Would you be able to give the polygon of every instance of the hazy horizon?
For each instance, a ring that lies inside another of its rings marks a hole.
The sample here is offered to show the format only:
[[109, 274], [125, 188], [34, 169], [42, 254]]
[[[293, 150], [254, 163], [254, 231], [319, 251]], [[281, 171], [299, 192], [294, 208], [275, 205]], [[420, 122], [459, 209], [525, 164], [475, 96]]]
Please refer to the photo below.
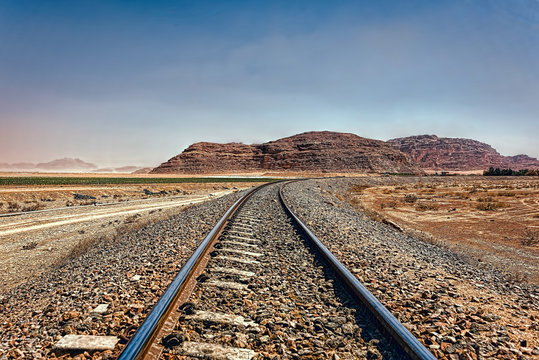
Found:
[[379, 140], [423, 134], [474, 139], [489, 144], [504, 156], [523, 154], [539, 158], [539, 120], [539, 0], [431, 1], [311, 1], [285, 2], [229, 1], [225, 2], [195, 1], [33, 1], [5, 0], [0, 7], [0, 163], [43, 162], [66, 157], [78, 158], [105, 168], [128, 165], [155, 166], [178, 154], [192, 143], [202, 141], [260, 143], [308, 131], [325, 130], [347, 132]]

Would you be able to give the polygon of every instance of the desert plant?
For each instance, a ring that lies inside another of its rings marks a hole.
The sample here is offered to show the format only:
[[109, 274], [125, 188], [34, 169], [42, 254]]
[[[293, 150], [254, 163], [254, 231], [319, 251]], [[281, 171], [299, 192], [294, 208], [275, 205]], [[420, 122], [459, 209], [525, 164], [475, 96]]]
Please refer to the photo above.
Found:
[[38, 245], [39, 244], [35, 241], [32, 241], [22, 246], [22, 249], [25, 250], [30, 250], [35, 249]]
[[476, 207], [478, 210], [485, 211], [493, 211], [506, 206], [505, 205], [505, 204], [501, 202], [495, 201], [483, 201], [476, 205]]
[[392, 200], [388, 202], [387, 203], [383, 202], [380, 204], [380, 208], [382, 209], [387, 208], [396, 208], [397, 204], [397, 202]]
[[501, 191], [503, 192], [498, 192], [494, 195], [497, 196], [503, 197], [501, 196], [508, 197], [512, 197], [516, 195], [516, 194], [511, 192], [505, 191]]
[[125, 224], [134, 223], [142, 216], [138, 213], [133, 215], [126, 217], [124, 221]]
[[539, 244], [539, 232], [533, 230], [527, 229], [524, 233], [522, 239], [521, 238], [521, 243], [526, 246], [535, 246], [533, 245]]
[[44, 205], [37, 202], [32, 202], [34, 203], [29, 203], [29, 205], [22, 207], [20, 211], [25, 212], [36, 211], [44, 208]]
[[438, 205], [434, 203], [430, 202], [419, 202], [416, 206], [416, 210], [421, 211], [434, 210], [438, 210]]
[[417, 200], [417, 196], [414, 194], [406, 194], [404, 197], [404, 202], [409, 203], [415, 203]]
[[20, 204], [16, 202], [10, 201], [8, 201], [8, 212], [16, 212], [20, 211]]

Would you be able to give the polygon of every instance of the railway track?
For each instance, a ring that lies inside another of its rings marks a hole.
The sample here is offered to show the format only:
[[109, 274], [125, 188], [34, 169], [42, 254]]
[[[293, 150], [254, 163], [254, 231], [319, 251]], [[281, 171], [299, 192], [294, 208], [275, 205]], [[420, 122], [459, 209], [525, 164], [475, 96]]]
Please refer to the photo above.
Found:
[[435, 359], [427, 350], [348, 272], [289, 209], [281, 195], [282, 183], [255, 188], [232, 206], [193, 254], [121, 354], [120, 359], [179, 359], [192, 358], [215, 359], [408, 359]]

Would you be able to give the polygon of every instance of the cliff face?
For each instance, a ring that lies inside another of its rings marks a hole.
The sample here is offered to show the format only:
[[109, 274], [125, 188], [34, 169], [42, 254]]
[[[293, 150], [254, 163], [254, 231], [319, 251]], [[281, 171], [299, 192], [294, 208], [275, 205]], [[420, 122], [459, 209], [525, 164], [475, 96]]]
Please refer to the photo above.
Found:
[[415, 163], [424, 169], [439, 170], [451, 170], [455, 171], [462, 170], [485, 170], [490, 167], [511, 168], [515, 170], [526, 168], [539, 168], [539, 161], [526, 155], [508, 156], [502, 156], [494, 149], [489, 145], [475, 140], [456, 138], [440, 138], [434, 135], [422, 135], [393, 139], [386, 142], [397, 150], [407, 153]]
[[234, 143], [222, 144], [203, 142], [193, 144], [183, 152], [153, 170], [152, 173], [191, 173], [195, 174], [214, 173], [278, 171], [321, 172], [419, 172], [418, 168], [411, 162], [407, 155], [394, 149], [383, 141], [368, 139], [347, 133], [325, 132], [309, 132], [261, 144], [249, 145]]

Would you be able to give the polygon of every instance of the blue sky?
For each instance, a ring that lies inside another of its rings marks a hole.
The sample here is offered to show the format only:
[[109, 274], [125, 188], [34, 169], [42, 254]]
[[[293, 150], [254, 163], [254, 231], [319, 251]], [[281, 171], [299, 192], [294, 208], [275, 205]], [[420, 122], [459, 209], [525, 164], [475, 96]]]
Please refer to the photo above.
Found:
[[66, 156], [78, 157], [105, 166], [130, 164], [155, 165], [180, 152], [192, 142], [207, 141], [256, 143], [311, 130], [335, 130], [381, 139], [420, 134], [472, 138], [489, 143], [505, 156], [524, 152], [538, 158], [539, 110], [539, 0], [365, 1], [48, 1], [0, 0], [0, 162], [43, 161]]

